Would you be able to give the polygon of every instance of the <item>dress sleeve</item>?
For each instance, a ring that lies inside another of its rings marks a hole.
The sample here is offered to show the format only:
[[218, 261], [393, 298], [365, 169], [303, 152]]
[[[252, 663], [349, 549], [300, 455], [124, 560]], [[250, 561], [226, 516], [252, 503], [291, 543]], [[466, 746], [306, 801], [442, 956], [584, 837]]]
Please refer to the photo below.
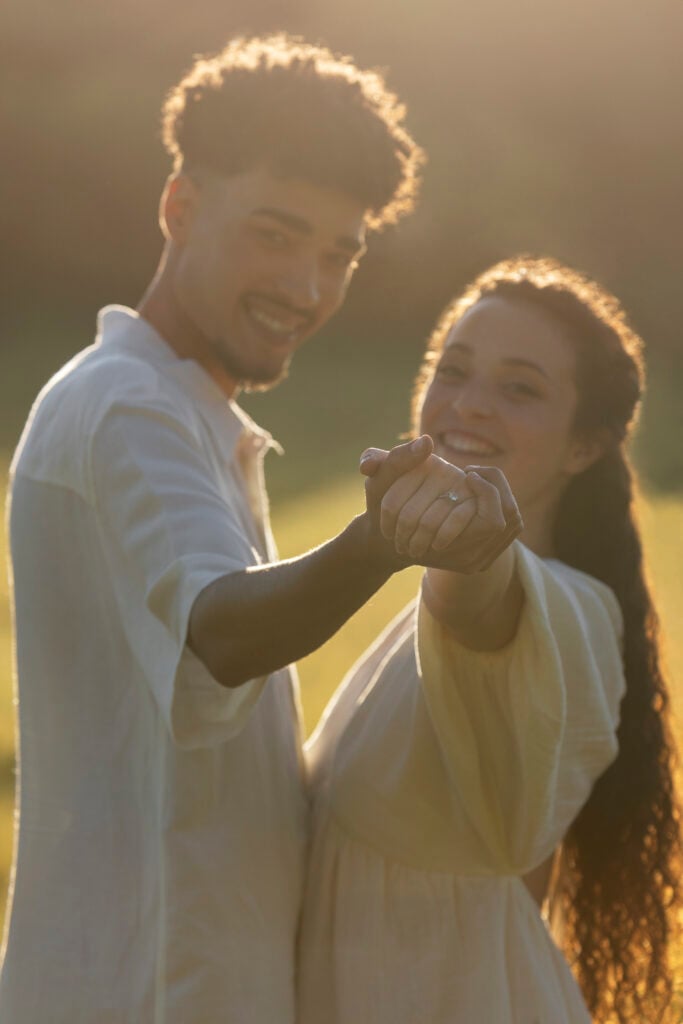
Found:
[[221, 576], [244, 569], [259, 559], [246, 538], [237, 510], [221, 490], [190, 421], [168, 398], [156, 396], [142, 401], [113, 403], [100, 419], [90, 444], [90, 485], [125, 632], [134, 657], [149, 685], [172, 737], [180, 746], [191, 748], [220, 742], [241, 730], [266, 681], [263, 677], [231, 690], [220, 685], [186, 645], [189, 616], [199, 592]]
[[526, 599], [515, 639], [501, 651], [476, 652], [461, 645], [431, 615], [422, 602], [418, 614], [418, 658], [424, 696], [451, 785], [468, 820], [498, 871], [522, 875], [551, 854], [586, 800], [594, 783], [616, 756], [619, 707], [625, 688], [620, 647], [621, 617], [615, 597], [607, 587], [588, 576], [556, 562], [543, 562], [517, 541], [516, 560]]

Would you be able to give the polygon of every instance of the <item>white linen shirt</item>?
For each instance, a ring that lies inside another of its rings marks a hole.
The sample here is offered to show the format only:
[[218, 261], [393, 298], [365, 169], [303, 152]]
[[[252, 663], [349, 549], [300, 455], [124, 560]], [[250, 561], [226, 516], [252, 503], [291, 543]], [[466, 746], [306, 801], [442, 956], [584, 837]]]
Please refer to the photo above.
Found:
[[262, 482], [262, 457], [270, 441], [194, 361], [180, 359], [141, 317], [119, 306], [102, 311], [97, 342], [67, 365], [38, 396], [12, 466], [10, 517], [19, 707], [19, 813], [0, 989], [0, 1020], [5, 1024], [286, 1024], [294, 1019], [293, 952], [302, 881], [306, 810], [300, 746], [296, 682], [288, 669], [229, 690], [219, 685], [186, 645], [189, 614], [199, 591], [221, 576], [276, 557]]

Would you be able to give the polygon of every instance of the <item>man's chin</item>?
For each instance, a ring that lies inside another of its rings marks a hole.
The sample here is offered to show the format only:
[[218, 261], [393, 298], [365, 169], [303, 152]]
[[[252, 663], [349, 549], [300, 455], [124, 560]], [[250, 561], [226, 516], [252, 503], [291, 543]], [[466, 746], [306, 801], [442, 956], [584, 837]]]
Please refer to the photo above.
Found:
[[282, 366], [276, 374], [268, 374], [256, 375], [252, 373], [249, 378], [245, 378], [241, 380], [241, 386], [244, 391], [249, 392], [264, 392], [272, 389], [278, 385], [288, 377], [290, 364], [291, 360], [288, 359]]
[[276, 367], [261, 366], [257, 367], [251, 366], [232, 358], [230, 354], [221, 349], [218, 345], [214, 345], [214, 351], [218, 357], [224, 369], [232, 379], [238, 382], [240, 389], [248, 392], [261, 391], [267, 391], [275, 387], [288, 376], [291, 355]]

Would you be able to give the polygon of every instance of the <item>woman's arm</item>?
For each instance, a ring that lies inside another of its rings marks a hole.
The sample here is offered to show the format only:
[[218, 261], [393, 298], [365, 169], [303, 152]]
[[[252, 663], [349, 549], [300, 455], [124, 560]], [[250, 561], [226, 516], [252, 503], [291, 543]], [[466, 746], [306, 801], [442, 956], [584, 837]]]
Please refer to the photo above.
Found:
[[[524, 594], [517, 570], [514, 548], [508, 547], [494, 559], [490, 566], [475, 574], [447, 572], [436, 568], [427, 569], [423, 581], [423, 595], [426, 605], [434, 616], [447, 627], [461, 644], [475, 650], [493, 650], [501, 648], [513, 640], [516, 632], [524, 600]], [[514, 501], [505, 477], [498, 469], [482, 469], [466, 474], [467, 483], [475, 498], [477, 509], [475, 515], [487, 522], [497, 515], [499, 507], [509, 511]], [[436, 540], [443, 543], [443, 537]]]
[[516, 570], [514, 550], [508, 547], [489, 568], [475, 575], [471, 575], [435, 569], [426, 569], [422, 590], [423, 598], [432, 615], [451, 632], [460, 644], [474, 650], [495, 650], [506, 646], [515, 636], [524, 600], [523, 589]]

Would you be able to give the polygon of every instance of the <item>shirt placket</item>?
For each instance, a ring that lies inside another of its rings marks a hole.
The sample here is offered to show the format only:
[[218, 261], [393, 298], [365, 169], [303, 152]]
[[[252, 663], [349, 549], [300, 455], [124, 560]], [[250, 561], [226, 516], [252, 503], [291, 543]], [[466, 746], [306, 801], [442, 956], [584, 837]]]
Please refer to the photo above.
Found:
[[[253, 526], [259, 535], [258, 549], [269, 562], [277, 561], [278, 553], [271, 527], [267, 492], [265, 486], [264, 459], [266, 451], [272, 446], [279, 450], [277, 443], [272, 441], [269, 437], [245, 431], [240, 438], [236, 450], [236, 458], [241, 470], [245, 488], [245, 495], [252, 513]], [[301, 731], [302, 713], [298, 690], [298, 678], [294, 667], [290, 666], [288, 673], [287, 698], [290, 716], [295, 731], [294, 744], [300, 778], [305, 778], [306, 771], [303, 756]]]
[[241, 471], [245, 489], [245, 496], [251, 515], [250, 532], [255, 535], [256, 547], [264, 561], [273, 561], [277, 559], [277, 551], [270, 523], [269, 506], [265, 485], [264, 467], [263, 465], [265, 453], [269, 446], [269, 442], [267, 438], [246, 430], [238, 442], [236, 456]]

